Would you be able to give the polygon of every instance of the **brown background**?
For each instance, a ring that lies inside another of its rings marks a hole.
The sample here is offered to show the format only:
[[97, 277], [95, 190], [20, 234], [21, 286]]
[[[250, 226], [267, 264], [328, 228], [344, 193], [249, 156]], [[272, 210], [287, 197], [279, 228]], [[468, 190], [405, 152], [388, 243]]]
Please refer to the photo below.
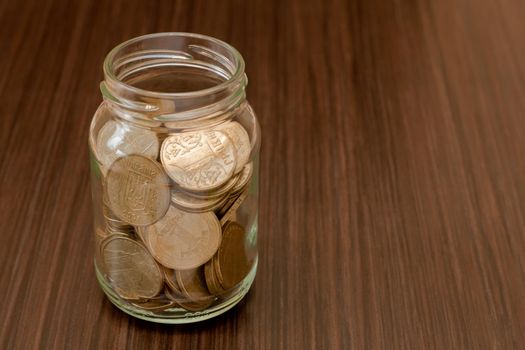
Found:
[[[230, 1], [80, 1], [4, 0], [0, 2], [0, 348], [97, 349], [129, 348], [226, 349], [521, 349], [525, 348], [525, 75], [525, 3], [521, 0], [416, 0], [290, 1], [268, 0]], [[94, 275], [88, 179], [87, 134], [90, 119], [101, 99], [98, 88], [104, 54], [115, 45], [136, 35], [161, 31], [189, 31], [212, 35], [234, 44], [244, 55], [250, 80], [249, 99], [259, 115], [264, 135], [261, 160], [260, 261], [256, 282], [246, 300], [232, 311], [208, 322], [187, 326], [155, 325], [128, 317], [110, 304], [99, 289]]]

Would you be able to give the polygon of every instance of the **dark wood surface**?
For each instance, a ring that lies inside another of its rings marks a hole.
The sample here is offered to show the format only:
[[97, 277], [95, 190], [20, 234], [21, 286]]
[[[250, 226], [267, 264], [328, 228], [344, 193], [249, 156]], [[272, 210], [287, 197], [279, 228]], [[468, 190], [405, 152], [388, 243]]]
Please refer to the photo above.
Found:
[[[2, 0], [0, 4], [0, 348], [5, 349], [351, 349], [524, 349], [525, 341], [525, 3], [521, 0], [418, 0], [288, 1], [266, 0], [234, 1], [82, 1]], [[105, 53], [115, 45], [136, 35], [160, 31], [189, 31], [211, 35], [230, 42], [244, 54], [250, 81], [248, 97], [259, 116], [263, 131], [258, 276], [246, 300], [229, 313], [210, 321], [188, 326], [155, 325], [128, 317], [107, 302], [97, 284], [92, 262], [91, 210], [86, 136], [91, 117], [102, 98], [98, 90]]]

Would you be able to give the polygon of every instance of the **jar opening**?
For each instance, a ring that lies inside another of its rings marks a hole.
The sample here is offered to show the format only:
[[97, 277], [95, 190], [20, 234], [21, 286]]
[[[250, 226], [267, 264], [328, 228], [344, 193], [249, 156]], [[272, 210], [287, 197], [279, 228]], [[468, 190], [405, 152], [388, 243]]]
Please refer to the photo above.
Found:
[[225, 77], [206, 67], [187, 65], [183, 63], [176, 63], [168, 65], [149, 65], [129, 73], [121, 77], [121, 81], [138, 89], [161, 93], [189, 93], [212, 88], [228, 80], [230, 77]]
[[209, 109], [210, 105], [231, 102], [231, 97], [243, 95], [246, 84], [243, 59], [237, 50], [228, 44], [216, 39], [202, 35], [187, 33], [157, 33], [134, 38], [115, 47], [107, 56], [104, 63], [105, 80], [101, 89], [106, 98], [125, 108], [142, 112], [156, 112], [156, 114], [169, 115], [173, 118], [178, 114], [205, 107]]

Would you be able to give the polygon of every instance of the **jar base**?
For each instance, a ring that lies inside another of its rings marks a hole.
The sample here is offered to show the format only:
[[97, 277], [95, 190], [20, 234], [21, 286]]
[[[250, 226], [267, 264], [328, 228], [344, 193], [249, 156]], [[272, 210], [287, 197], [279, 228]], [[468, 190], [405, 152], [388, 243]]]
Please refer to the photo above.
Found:
[[182, 308], [173, 308], [165, 310], [159, 313], [156, 313], [138, 308], [128, 304], [119, 297], [110, 287], [95, 263], [95, 267], [97, 279], [102, 289], [111, 302], [118, 308], [124, 312], [130, 315], [140, 319], [152, 322], [166, 324], [182, 324], [193, 323], [207, 320], [222, 314], [229, 310], [239, 303], [248, 292], [255, 278], [257, 269], [257, 259], [250, 272], [238, 288], [237, 293], [226, 300], [205, 310], [194, 312], [188, 311]]

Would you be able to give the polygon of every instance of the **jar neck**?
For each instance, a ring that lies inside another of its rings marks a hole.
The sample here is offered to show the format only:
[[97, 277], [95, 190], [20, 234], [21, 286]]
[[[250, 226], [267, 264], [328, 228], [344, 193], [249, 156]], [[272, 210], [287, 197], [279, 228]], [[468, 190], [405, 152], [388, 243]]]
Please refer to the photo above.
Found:
[[164, 123], [217, 118], [234, 110], [244, 102], [247, 80], [244, 70], [244, 63], [240, 54], [231, 46], [219, 40], [201, 35], [185, 33], [158, 33], [144, 36], [129, 40], [114, 48], [107, 56], [104, 63], [104, 80], [100, 86], [103, 97], [107, 104], [126, 119], [132, 118]]

